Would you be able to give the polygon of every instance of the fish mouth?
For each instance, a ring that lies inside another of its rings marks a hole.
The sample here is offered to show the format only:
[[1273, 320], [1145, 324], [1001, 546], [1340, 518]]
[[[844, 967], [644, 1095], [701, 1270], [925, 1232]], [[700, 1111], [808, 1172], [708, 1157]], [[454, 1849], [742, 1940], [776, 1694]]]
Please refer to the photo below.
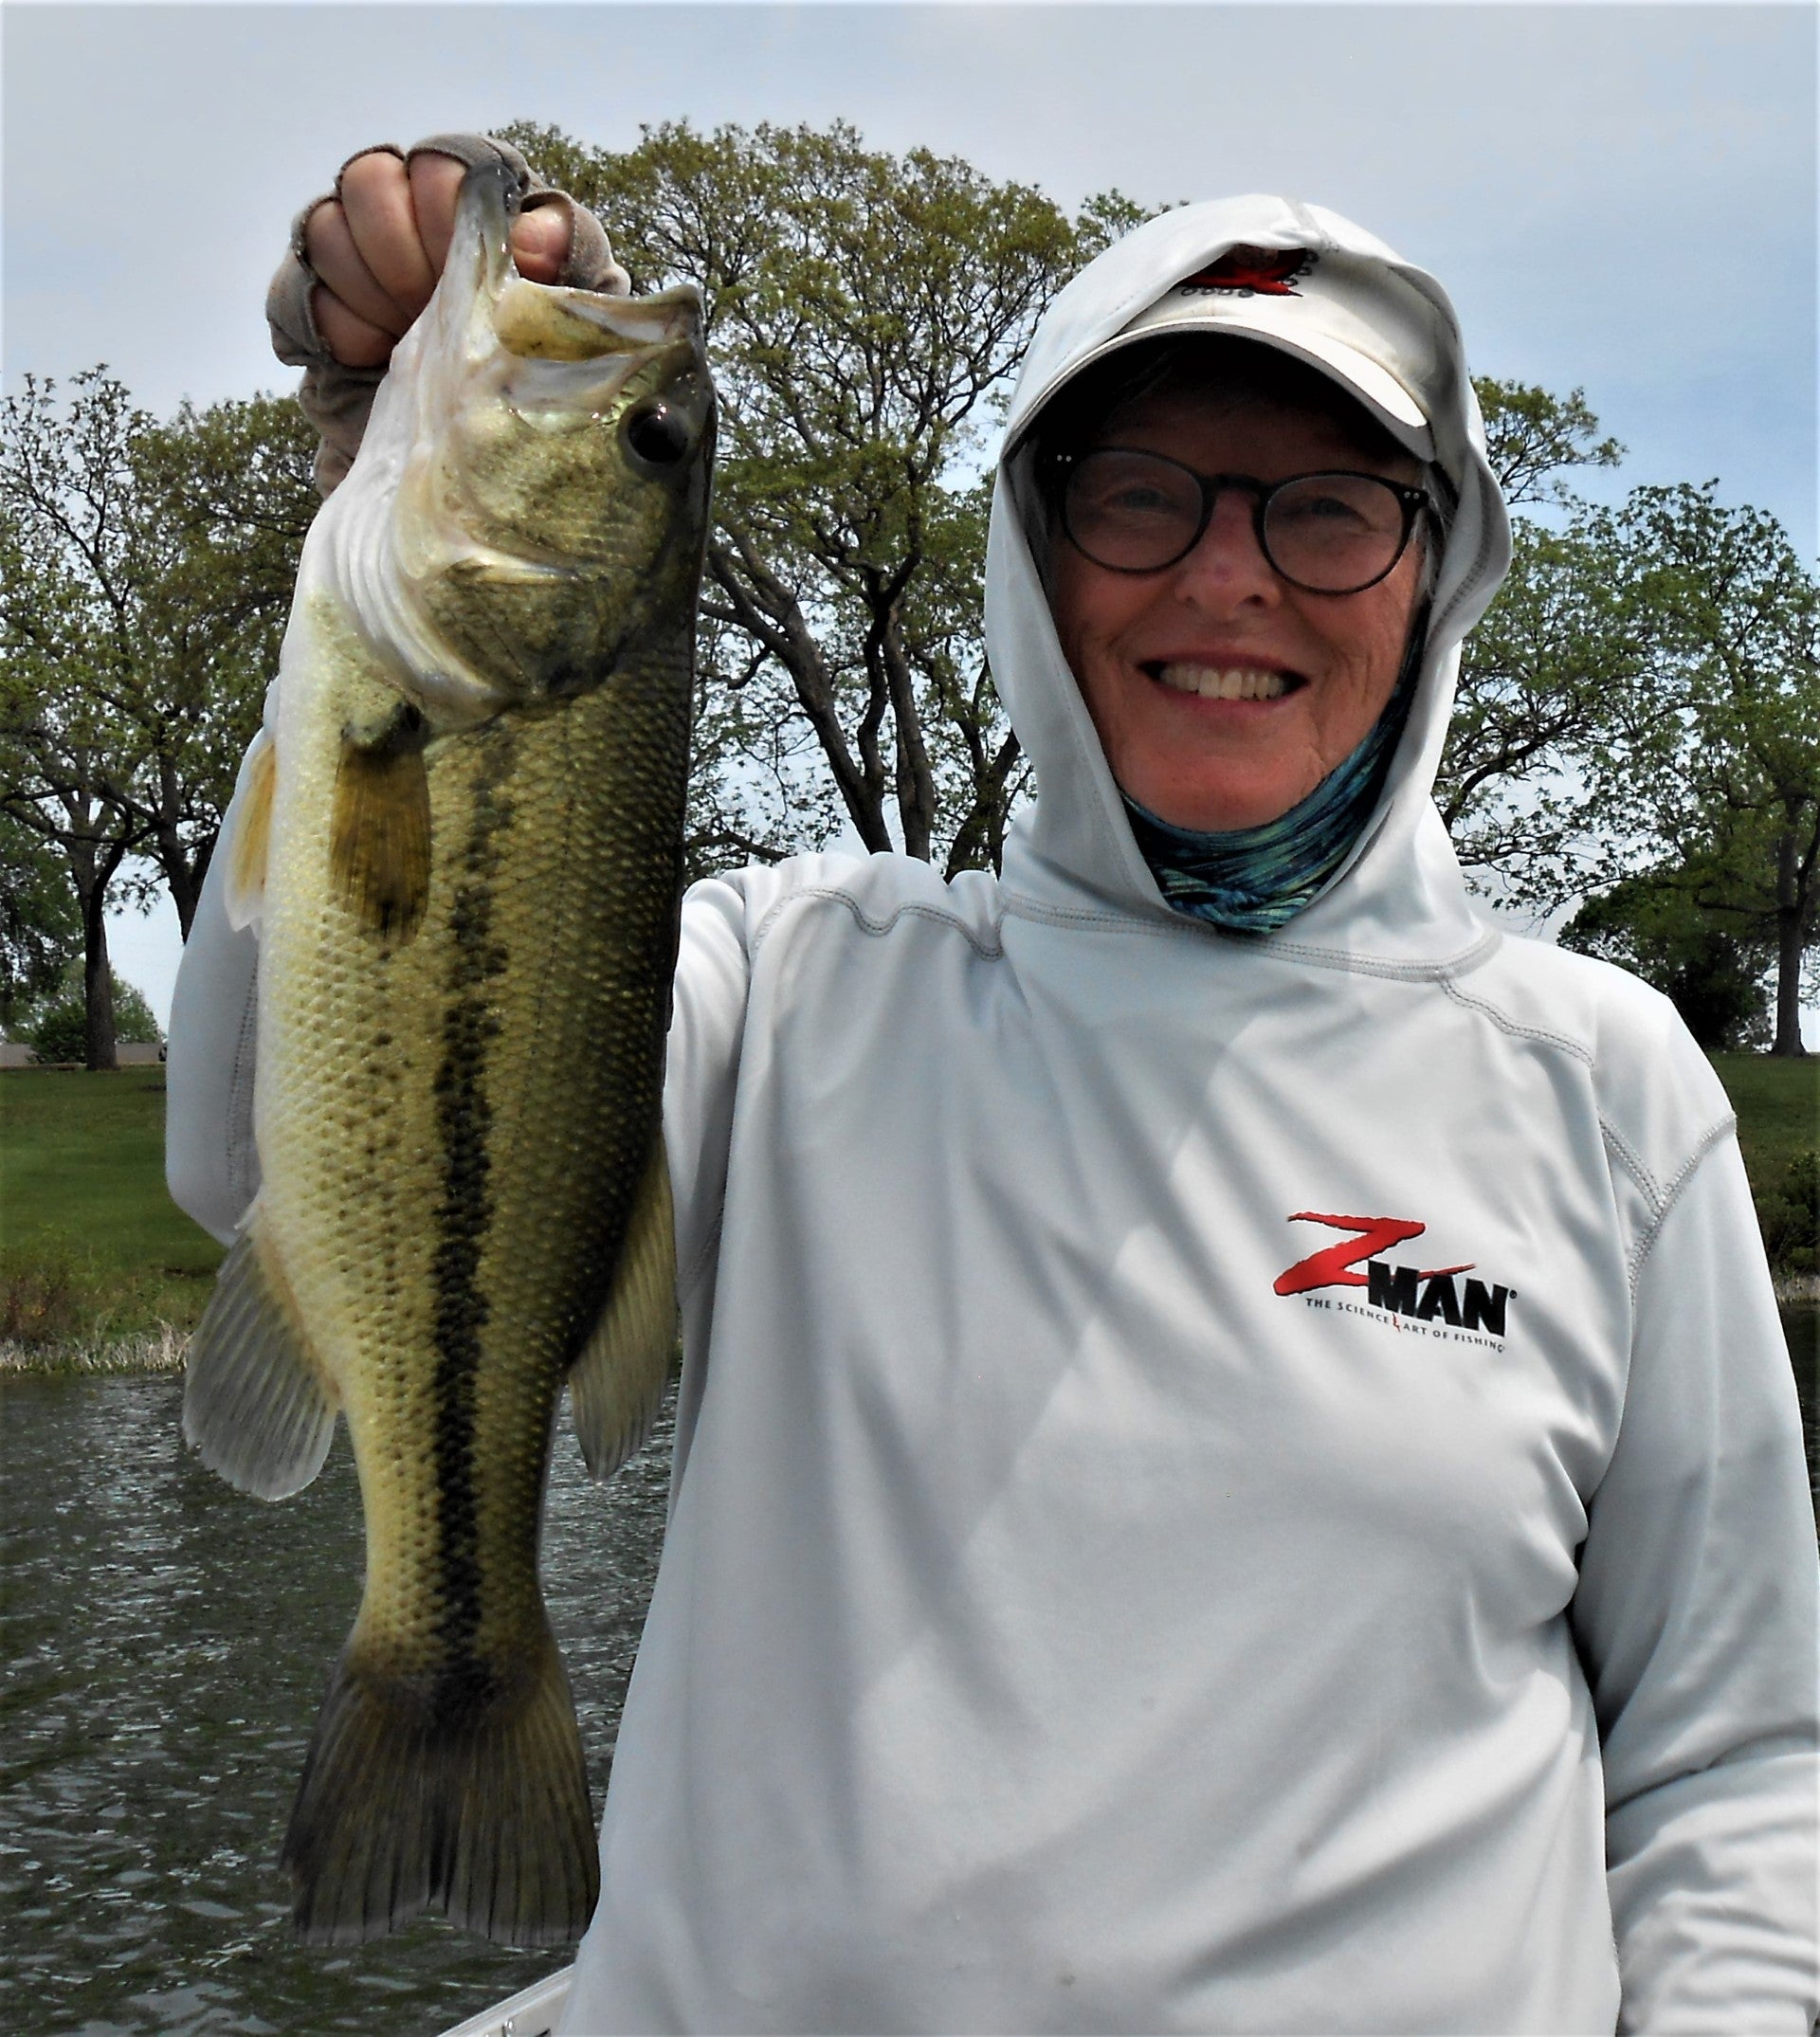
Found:
[[[491, 160], [468, 170], [458, 201], [448, 267], [472, 277], [468, 342], [471, 358], [502, 354], [509, 401], [520, 396], [529, 409], [595, 409], [642, 368], [667, 350], [684, 349], [705, 364], [701, 297], [689, 283], [638, 298], [529, 281], [519, 272], [511, 253], [510, 227], [522, 204], [516, 179], [504, 163]], [[524, 370], [513, 374], [510, 363], [524, 363]]]

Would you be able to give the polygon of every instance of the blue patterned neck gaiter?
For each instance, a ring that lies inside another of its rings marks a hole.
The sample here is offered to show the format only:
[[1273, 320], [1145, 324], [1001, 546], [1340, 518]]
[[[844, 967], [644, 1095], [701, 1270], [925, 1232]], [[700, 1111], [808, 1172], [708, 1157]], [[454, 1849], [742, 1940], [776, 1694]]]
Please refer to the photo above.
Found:
[[1135, 839], [1168, 905], [1184, 914], [1239, 933], [1265, 934], [1276, 931], [1308, 904], [1348, 854], [1378, 800], [1413, 698], [1428, 618], [1418, 616], [1397, 684], [1381, 716], [1357, 748], [1288, 811], [1268, 823], [1235, 831], [1206, 833], [1176, 828], [1121, 793]]

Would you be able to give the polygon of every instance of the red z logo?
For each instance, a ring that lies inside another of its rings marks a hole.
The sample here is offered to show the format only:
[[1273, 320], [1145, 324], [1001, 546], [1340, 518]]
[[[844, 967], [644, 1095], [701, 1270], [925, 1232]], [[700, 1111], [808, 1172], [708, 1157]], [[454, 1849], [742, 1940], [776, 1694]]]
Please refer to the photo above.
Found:
[[1314, 266], [1315, 253], [1301, 248], [1271, 249], [1239, 243], [1210, 265], [1187, 279], [1177, 287], [1277, 296], [1301, 294], [1292, 285]]
[[1355, 1233], [1355, 1238], [1331, 1245], [1296, 1263], [1276, 1280], [1273, 1291], [1280, 1296], [1290, 1296], [1324, 1286], [1367, 1286], [1366, 1273], [1351, 1270], [1360, 1263], [1381, 1255], [1427, 1229], [1424, 1223], [1385, 1217], [1329, 1215], [1305, 1211], [1294, 1213], [1288, 1221], [1309, 1221]]

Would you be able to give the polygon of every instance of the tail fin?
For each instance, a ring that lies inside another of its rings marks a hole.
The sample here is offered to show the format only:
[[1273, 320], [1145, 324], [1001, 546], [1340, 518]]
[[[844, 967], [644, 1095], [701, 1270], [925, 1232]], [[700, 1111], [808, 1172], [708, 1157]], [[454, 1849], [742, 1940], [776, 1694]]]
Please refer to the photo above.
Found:
[[303, 1942], [344, 1945], [381, 1936], [426, 1910], [443, 1911], [459, 1927], [516, 1946], [556, 1945], [581, 1936], [599, 1892], [595, 1833], [576, 1719], [560, 1657], [549, 1629], [537, 1670], [508, 1694], [464, 1707], [432, 1703], [362, 1665], [355, 1635], [337, 1662], [320, 1712], [282, 1854], [296, 1882], [295, 1924]]

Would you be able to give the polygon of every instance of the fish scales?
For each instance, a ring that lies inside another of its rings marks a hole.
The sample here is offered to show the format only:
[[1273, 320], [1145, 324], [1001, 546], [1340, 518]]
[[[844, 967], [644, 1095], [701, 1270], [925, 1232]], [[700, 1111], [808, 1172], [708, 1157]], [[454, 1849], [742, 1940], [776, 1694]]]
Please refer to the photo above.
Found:
[[[262, 993], [276, 1016], [265, 1038], [275, 1077], [259, 1117], [268, 1217], [303, 1244], [287, 1267], [300, 1308], [321, 1338], [419, 1353], [424, 1374], [366, 1366], [341, 1383], [353, 1436], [392, 1434], [417, 1420], [394, 1397], [431, 1394], [439, 1439], [476, 1396], [533, 1393], [553, 1405], [577, 1340], [600, 1315], [605, 1275], [639, 1182], [621, 1128], [656, 1122], [663, 1008], [649, 993], [668, 959], [679, 814], [638, 793], [635, 743], [614, 740], [635, 693], [610, 688], [542, 718], [505, 714], [481, 737], [456, 739], [428, 756], [434, 839], [460, 845], [458, 857], [433, 866], [425, 922], [410, 944], [364, 973], [342, 965], [343, 912], [316, 886], [282, 890], [266, 927]], [[274, 828], [304, 863], [324, 861], [338, 732], [324, 717], [321, 755], [292, 790], [304, 825]], [[436, 1515], [458, 1465], [407, 1464], [428, 1487], [407, 1505], [381, 1464], [367, 1487], [388, 1498], [376, 1523]], [[541, 1462], [500, 1492], [501, 1546], [527, 1552], [542, 1484]], [[514, 1324], [514, 1351], [483, 1367], [478, 1334], [488, 1319]], [[373, 1553], [383, 1576], [408, 1576], [407, 1550], [383, 1541]], [[551, 996], [557, 974], [597, 978], [599, 997]], [[440, 1011], [441, 1030], [428, 1038], [399, 1025], [407, 1010]], [[382, 1155], [412, 1156], [410, 1170], [375, 1165]], [[368, 1394], [395, 1396], [365, 1421]], [[602, 894], [628, 900], [610, 917], [599, 909]], [[639, 835], [625, 827], [627, 812], [651, 817]]]
[[337, 1943], [376, 1935], [426, 1908], [515, 1943], [555, 1943], [583, 1929], [597, 1889], [592, 1818], [573, 1707], [537, 1579], [539, 1529], [555, 1418], [567, 1383], [591, 1469], [603, 1476], [644, 1438], [665, 1371], [674, 1317], [669, 1206], [660, 1125], [712, 415], [693, 292], [618, 300], [526, 285], [510, 270], [501, 179], [470, 173], [445, 282], [397, 355], [361, 457], [306, 550], [266, 750], [249, 765], [228, 842], [230, 910], [260, 924], [259, 1197], [191, 1349], [185, 1429], [217, 1470], [267, 1498], [297, 1489], [319, 1467], [337, 1409], [346, 1418], [359, 1476], [368, 1548], [362, 1605], [325, 1697], [285, 1845], [304, 1937]]

